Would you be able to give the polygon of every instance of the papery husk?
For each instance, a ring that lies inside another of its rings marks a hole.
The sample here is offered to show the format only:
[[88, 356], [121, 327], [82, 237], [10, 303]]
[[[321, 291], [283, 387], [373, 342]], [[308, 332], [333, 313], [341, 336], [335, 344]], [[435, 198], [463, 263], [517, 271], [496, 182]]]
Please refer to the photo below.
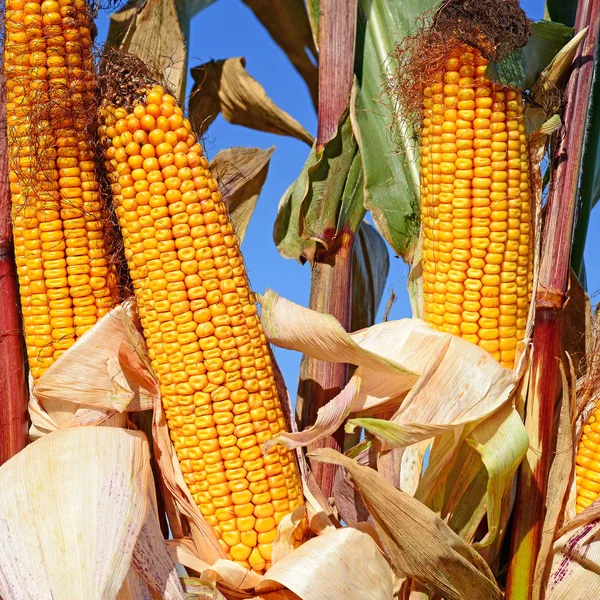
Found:
[[114, 414], [151, 409], [159, 397], [158, 385], [151, 368], [144, 339], [137, 329], [135, 321], [135, 305], [130, 301], [117, 306], [101, 319], [57, 360], [33, 386], [29, 408], [32, 423], [31, 436], [36, 438], [47, 432], [66, 427], [102, 424]]
[[[334, 318], [297, 305], [268, 290], [262, 298], [262, 319], [267, 339], [276, 345], [302, 352], [320, 360], [354, 364], [359, 367], [345, 389], [318, 412], [316, 424], [302, 432], [280, 434], [267, 443], [266, 448], [278, 442], [291, 449], [316, 442], [337, 430], [353, 411], [366, 415], [376, 407], [399, 407], [393, 419], [402, 429], [402, 440], [393, 445], [406, 446], [461, 428], [465, 424], [483, 420], [508, 401], [519, 376], [517, 372], [504, 368], [486, 351], [456, 336], [436, 331], [419, 319], [407, 319], [382, 323], [349, 335]], [[365, 424], [358, 419], [355, 424]]]
[[417, 500], [397, 489], [387, 482], [374, 470], [329, 448], [310, 451], [309, 457], [343, 466], [351, 475], [375, 521], [375, 526], [384, 546], [399, 572], [418, 581], [448, 600], [485, 600], [500, 599], [502, 595], [489, 568], [475, 550], [463, 541], [432, 511]]
[[115, 428], [91, 427], [53, 432], [33, 443], [0, 468], [0, 593], [5, 599], [50, 598], [70, 600], [75, 597], [82, 600], [111, 599], [117, 596], [129, 569], [137, 539], [149, 509], [148, 492], [150, 473], [148, 444], [143, 434]]
[[[549, 562], [557, 528], [561, 522], [563, 515], [563, 508], [568, 495], [569, 484], [573, 481], [576, 445], [575, 430], [572, 426], [574, 419], [576, 401], [574, 386], [570, 386], [562, 362], [560, 366], [562, 379], [562, 392], [557, 437], [556, 450], [550, 470], [546, 498], [546, 511], [534, 576], [532, 600], [543, 600], [545, 596], [544, 589], [549, 567]], [[571, 362], [572, 380], [574, 382], [574, 370]]]

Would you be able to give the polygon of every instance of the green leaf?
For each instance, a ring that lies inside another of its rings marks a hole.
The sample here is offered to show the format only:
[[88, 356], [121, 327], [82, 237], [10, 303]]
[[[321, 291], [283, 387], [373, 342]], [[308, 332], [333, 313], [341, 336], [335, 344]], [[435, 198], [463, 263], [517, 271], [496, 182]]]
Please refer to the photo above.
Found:
[[474, 428], [466, 438], [466, 442], [474, 448], [480, 455], [488, 474], [487, 489], [487, 504], [488, 536], [478, 545], [485, 546], [491, 544], [494, 540], [498, 532], [502, 500], [520, 463], [525, 455], [529, 446], [529, 437], [520, 416], [509, 402], [498, 411]]
[[316, 248], [316, 243], [312, 240], [303, 239], [299, 233], [300, 206], [309, 184], [308, 171], [310, 167], [314, 166], [317, 159], [314, 145], [297, 179], [288, 188], [284, 193], [280, 202], [274, 226], [273, 237], [278, 250], [283, 257], [297, 260], [303, 263], [309, 258], [313, 256]]
[[[338, 233], [338, 214], [343, 203], [342, 199], [357, 147], [352, 131], [350, 119], [347, 114], [333, 139], [324, 145], [323, 150], [316, 153], [316, 163], [308, 169], [309, 183], [306, 194], [302, 201], [300, 209], [299, 231], [301, 236], [306, 239], [315, 240], [328, 249]], [[361, 214], [356, 227], [360, 224], [362, 218]], [[355, 168], [353, 176], [357, 176]], [[358, 206], [361, 211], [363, 206]]]
[[352, 310], [351, 331], [357, 331], [375, 323], [377, 313], [385, 288], [390, 265], [388, 248], [382, 236], [370, 225], [364, 220], [361, 225], [355, 240], [352, 270]]
[[492, 80], [501, 84], [523, 90], [532, 88], [542, 72], [551, 62], [556, 55], [573, 36], [573, 29], [561, 24], [548, 21], [542, 21], [531, 24], [531, 35], [526, 46], [514, 51], [506, 58], [498, 63], [490, 63], [486, 71], [486, 76]]
[[388, 2], [384, 0], [359, 0], [355, 70], [358, 81], [358, 89], [351, 106], [354, 130], [361, 152], [365, 177], [365, 207], [371, 211], [375, 225], [397, 254], [409, 261], [419, 232], [419, 176], [418, 139], [414, 127], [402, 120], [395, 102], [387, 90], [386, 82], [393, 76], [395, 64], [390, 56], [396, 43], [411, 32], [416, 18], [424, 11], [439, 3], [435, 0], [404, 0], [400, 2]]
[[577, 0], [547, 0], [545, 8], [545, 19], [558, 22], [570, 27], [574, 27], [578, 3]]

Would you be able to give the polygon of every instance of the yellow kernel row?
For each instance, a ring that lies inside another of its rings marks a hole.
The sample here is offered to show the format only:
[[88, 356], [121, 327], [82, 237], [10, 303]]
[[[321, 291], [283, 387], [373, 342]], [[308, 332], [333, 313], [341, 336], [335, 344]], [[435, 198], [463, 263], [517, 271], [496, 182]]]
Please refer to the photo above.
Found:
[[524, 337], [532, 284], [532, 245], [528, 163], [520, 94], [493, 84], [484, 77], [487, 61], [477, 53], [465, 50], [450, 56], [435, 82], [424, 90], [421, 142], [421, 210], [423, 245], [424, 318], [437, 329], [460, 336], [484, 348], [505, 366], [512, 368], [517, 342]]
[[94, 103], [94, 68], [91, 46], [89, 7], [84, 0], [49, 0], [39, 1], [7, 0], [6, 13], [5, 68], [7, 92], [7, 126], [14, 244], [29, 365], [35, 380], [112, 306], [115, 283], [114, 272], [107, 259], [103, 206], [99, 193], [89, 109]]
[[[130, 113], [122, 108], [104, 107], [104, 123], [99, 132], [107, 147], [106, 162], [140, 315], [154, 370], [158, 376], [169, 429], [186, 483], [200, 511], [214, 529], [225, 552], [232, 559], [260, 573], [269, 567], [276, 528], [282, 518], [303, 502], [297, 468], [293, 456], [283, 448], [276, 447], [263, 457], [262, 444], [286, 428], [274, 381], [268, 348], [251, 295], [239, 247], [226, 208], [189, 123], [171, 96], [155, 86]], [[297, 544], [302, 538], [303, 530], [298, 531]]]

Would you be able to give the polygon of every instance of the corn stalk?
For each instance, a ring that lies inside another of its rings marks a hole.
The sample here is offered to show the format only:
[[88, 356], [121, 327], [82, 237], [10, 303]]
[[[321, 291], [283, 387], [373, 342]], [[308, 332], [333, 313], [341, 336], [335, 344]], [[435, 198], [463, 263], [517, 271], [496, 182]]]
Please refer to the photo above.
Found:
[[24, 365], [24, 356], [22, 343], [15, 263], [12, 237], [10, 213], [11, 201], [8, 183], [8, 157], [6, 123], [5, 96], [4, 88], [0, 93], [0, 366], [0, 466], [23, 448], [27, 442], [27, 395]]
[[585, 130], [594, 70], [594, 59], [600, 23], [600, 0], [583, 0], [579, 3], [575, 28], [576, 33], [589, 25], [589, 30], [576, 59], [565, 92], [566, 107], [563, 121], [566, 125], [559, 130], [549, 197], [542, 240], [542, 252], [536, 299], [536, 313], [533, 342], [532, 368], [526, 413], [526, 425], [530, 438], [530, 450], [520, 469], [512, 533], [506, 595], [509, 600], [524, 600], [530, 597], [532, 581], [543, 525], [548, 476], [553, 448], [554, 407], [560, 379], [559, 372], [562, 356], [560, 341], [563, 310], [567, 295], [572, 241], [583, 148], [585, 143]]

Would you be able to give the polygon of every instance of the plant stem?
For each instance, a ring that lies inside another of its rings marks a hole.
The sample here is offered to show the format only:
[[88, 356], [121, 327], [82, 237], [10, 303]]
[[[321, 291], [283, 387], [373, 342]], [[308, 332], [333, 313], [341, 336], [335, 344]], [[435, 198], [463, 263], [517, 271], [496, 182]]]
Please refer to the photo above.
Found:
[[572, 239], [586, 122], [590, 98], [600, 17], [600, 0], [580, 0], [577, 13], [576, 32], [589, 25], [589, 30], [576, 58], [565, 92], [566, 108], [557, 146], [542, 240], [541, 262], [536, 297], [536, 313], [533, 342], [532, 369], [525, 423], [530, 437], [530, 449], [520, 468], [511, 540], [509, 568], [506, 591], [507, 600], [525, 600], [531, 598], [531, 589], [544, 517], [548, 475], [553, 447], [553, 416], [559, 378], [560, 337], [562, 313], [567, 294]]
[[[354, 234], [346, 232], [339, 235], [328, 250], [324, 248], [318, 250], [313, 261], [311, 279], [310, 308], [318, 312], [335, 316], [346, 330], [350, 330], [351, 319], [352, 277], [352, 255]], [[302, 361], [298, 394], [297, 413], [300, 419], [300, 428], [302, 429], [314, 423], [318, 410], [338, 394], [348, 382], [349, 365], [344, 364], [320, 361], [305, 356]], [[332, 496], [336, 466], [316, 461], [310, 461], [316, 481], [327, 498]], [[315, 444], [309, 449], [329, 447], [343, 452], [344, 433], [342, 428], [333, 435]]]
[[24, 355], [22, 342], [16, 274], [10, 217], [11, 201], [8, 183], [8, 150], [6, 124], [5, 93], [0, 90], [0, 366], [0, 466], [27, 445], [27, 429], [28, 425], [27, 408], [28, 399], [24, 367]]

